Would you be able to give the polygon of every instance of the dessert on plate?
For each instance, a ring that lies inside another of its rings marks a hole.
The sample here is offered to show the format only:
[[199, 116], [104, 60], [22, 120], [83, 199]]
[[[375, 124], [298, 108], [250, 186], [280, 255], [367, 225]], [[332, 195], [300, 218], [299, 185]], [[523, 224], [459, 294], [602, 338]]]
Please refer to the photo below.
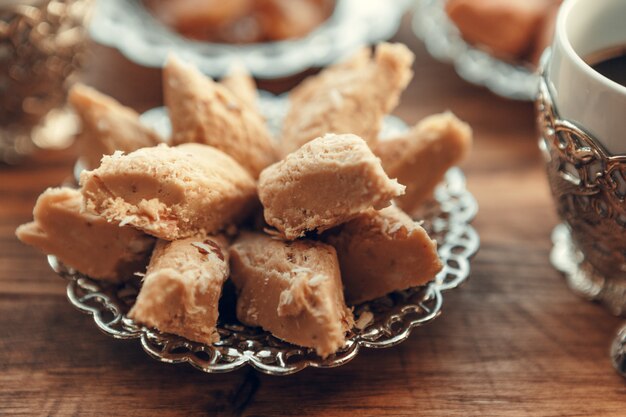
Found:
[[335, 0], [156, 0], [143, 0], [146, 6], [156, 18], [182, 35], [191, 39], [215, 42], [239, 44], [285, 40], [303, 37], [320, 25], [332, 14]]
[[[81, 175], [79, 189], [54, 189], [44, 192], [35, 206], [34, 221], [17, 229], [20, 240], [50, 254], [94, 280], [123, 281], [136, 275], [143, 276], [141, 288], [127, 317], [141, 325], [207, 345], [220, 341], [220, 298], [233, 309], [240, 324], [262, 328], [279, 339], [308, 348], [324, 359], [344, 347], [352, 331], [359, 331], [351, 309], [358, 304], [433, 281], [442, 267], [436, 243], [411, 215], [430, 199], [447, 169], [463, 160], [471, 147], [471, 129], [449, 112], [428, 117], [405, 133], [383, 140], [378, 139], [382, 118], [395, 107], [412, 74], [413, 54], [404, 45], [380, 44], [373, 53], [364, 50], [310, 78], [292, 92], [281, 138], [273, 138], [256, 106], [257, 93], [252, 79], [240, 69], [218, 84], [174, 57], [169, 60], [164, 75], [165, 99], [173, 126], [171, 138], [137, 143], [136, 138], [153, 138], [153, 132], [141, 125], [135, 113], [85, 87], [76, 88], [74, 101], [87, 132], [102, 121], [111, 129], [93, 131], [107, 145], [100, 160]], [[230, 280], [235, 288], [236, 302], [222, 296], [225, 283]], [[131, 127], [135, 135], [115, 131], [116, 127]], [[97, 103], [106, 103], [98, 112], [89, 110]], [[124, 122], [113, 123], [117, 116]]]
[[484, 49], [488, 52], [499, 58], [516, 62], [525, 62], [536, 66], [543, 51], [551, 42], [557, 10], [562, 0], [446, 0], [445, 8], [446, 13], [468, 43]]

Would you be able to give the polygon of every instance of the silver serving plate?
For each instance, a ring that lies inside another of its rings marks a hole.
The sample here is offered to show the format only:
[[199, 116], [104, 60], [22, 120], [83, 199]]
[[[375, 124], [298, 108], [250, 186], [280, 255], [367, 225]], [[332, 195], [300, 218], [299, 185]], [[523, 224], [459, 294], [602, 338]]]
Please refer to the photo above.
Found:
[[97, 0], [90, 28], [91, 37], [100, 43], [117, 49], [130, 60], [140, 65], [151, 67], [162, 67], [169, 53], [174, 52], [182, 59], [193, 64], [206, 74], [215, 77], [221, 77], [229, 70], [233, 62], [241, 62], [257, 78], [273, 79], [292, 75], [313, 67], [323, 67], [349, 54], [358, 47], [390, 38], [398, 29], [402, 16], [411, 3], [410, 0], [337, 0], [336, 8], [330, 18], [315, 30], [303, 38], [277, 42], [237, 45], [196, 41], [183, 37], [156, 20], [143, 5], [140, 0]]
[[[276, 375], [288, 375], [309, 367], [334, 367], [342, 365], [354, 358], [362, 348], [382, 348], [394, 346], [407, 339], [413, 329], [434, 320], [441, 312], [444, 292], [457, 287], [467, 279], [470, 271], [470, 259], [479, 249], [479, 237], [470, 224], [478, 209], [476, 201], [466, 188], [465, 179], [460, 169], [454, 168], [447, 172], [444, 182], [436, 189], [434, 199], [421, 208], [419, 218], [423, 226], [438, 243], [438, 251], [444, 266], [434, 280], [427, 285], [391, 294], [382, 298], [356, 306], [354, 312], [357, 325], [347, 336], [347, 344], [336, 353], [326, 358], [319, 357], [313, 349], [302, 348], [277, 339], [267, 332], [240, 324], [229, 314], [221, 314], [218, 329], [220, 341], [212, 345], [194, 342], [134, 323], [126, 314], [133, 305], [141, 283], [135, 279], [123, 284], [111, 284], [93, 280], [66, 267], [53, 256], [48, 256], [49, 263], [54, 271], [68, 280], [67, 295], [71, 303], [81, 311], [91, 315], [99, 329], [117, 339], [139, 339], [144, 350], [155, 359], [169, 363], [186, 362], [207, 373], [217, 373], [233, 371], [248, 364], [261, 372]], [[277, 133], [288, 104], [286, 96], [262, 94], [260, 107], [272, 130]], [[143, 121], [160, 132], [164, 137], [168, 137], [169, 121], [164, 107], [144, 112]], [[396, 117], [387, 117], [381, 136], [389, 136], [408, 129], [406, 124]]]
[[465, 42], [455, 25], [450, 21], [444, 9], [445, 0], [421, 0], [416, 3], [412, 25], [414, 33], [423, 41], [429, 53], [435, 58], [443, 62], [452, 63], [460, 77], [471, 83], [485, 87], [498, 95], [512, 99], [528, 101], [533, 101], [538, 91], [539, 76], [527, 66], [517, 65], [499, 59], [478, 48], [472, 46]]

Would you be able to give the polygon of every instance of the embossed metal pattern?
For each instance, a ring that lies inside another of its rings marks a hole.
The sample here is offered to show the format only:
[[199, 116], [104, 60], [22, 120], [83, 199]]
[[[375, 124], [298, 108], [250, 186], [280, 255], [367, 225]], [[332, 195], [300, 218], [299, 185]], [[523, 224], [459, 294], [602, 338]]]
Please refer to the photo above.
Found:
[[559, 249], [553, 256], [553, 263], [561, 270], [567, 269], [568, 262], [559, 262], [559, 257], [577, 263], [577, 272], [569, 268], [568, 279], [572, 287], [589, 298], [602, 300], [616, 314], [623, 314], [626, 304], [626, 155], [610, 156], [596, 140], [573, 123], [559, 118], [553, 105], [544, 73], [541, 80], [537, 103], [538, 124], [541, 134], [540, 147], [545, 154], [549, 182], [559, 215], [569, 228], [568, 232], [573, 239], [573, 246], [567, 247], [563, 231], [557, 231], [554, 240]]
[[513, 64], [499, 59], [465, 42], [455, 25], [449, 19], [444, 9], [445, 0], [421, 0], [416, 2], [412, 25], [414, 33], [423, 41], [429, 53], [436, 59], [453, 64], [457, 73], [468, 82], [485, 87], [498, 95], [517, 100], [532, 101], [536, 97], [538, 85], [538, 76], [527, 66]]
[[[422, 207], [420, 215], [424, 227], [438, 243], [438, 250], [444, 266], [433, 282], [424, 286], [392, 294], [354, 307], [355, 321], [361, 325], [349, 332], [346, 345], [335, 354], [323, 359], [315, 354], [314, 350], [295, 346], [280, 340], [262, 330], [241, 325], [229, 314], [221, 314], [218, 326], [220, 341], [212, 345], [206, 345], [137, 325], [126, 316], [136, 297], [140, 284], [137, 279], [121, 284], [110, 284], [91, 280], [75, 271], [69, 270], [53, 256], [47, 257], [52, 269], [68, 280], [67, 295], [71, 303], [81, 311], [90, 314], [99, 329], [112, 337], [122, 339], [139, 339], [144, 350], [155, 359], [169, 363], [185, 362], [205, 372], [212, 373], [229, 372], [247, 364], [262, 372], [275, 375], [288, 375], [308, 367], [335, 367], [345, 364], [356, 356], [361, 348], [383, 348], [393, 346], [407, 339], [414, 328], [430, 322], [441, 313], [444, 292], [457, 287], [467, 279], [470, 271], [470, 259], [479, 248], [479, 237], [470, 224], [477, 211], [477, 202], [466, 189], [464, 176], [458, 168], [453, 168], [445, 175], [445, 180], [435, 191], [434, 199]], [[277, 131], [288, 106], [285, 96], [277, 97], [262, 93], [261, 108], [272, 130]], [[164, 107], [144, 113], [143, 121], [165, 132], [168, 128]], [[404, 131], [408, 127], [399, 119], [390, 117], [385, 120], [382, 136]], [[228, 287], [222, 298], [228, 297]]]
[[237, 45], [189, 40], [169, 29], [152, 17], [139, 0], [99, 0], [97, 4], [90, 30], [91, 35], [97, 42], [116, 48], [130, 60], [141, 65], [153, 67], [162, 67], [169, 53], [174, 50], [181, 58], [194, 64], [206, 74], [216, 77], [222, 77], [236, 60], [243, 63], [254, 76], [260, 78], [277, 78], [292, 75], [313, 67], [323, 67], [353, 52], [357, 47], [388, 39], [397, 31], [402, 16], [410, 4], [410, 0], [339, 0], [332, 16], [315, 30], [303, 38], [277, 42]]
[[611, 358], [615, 369], [624, 377], [626, 377], [626, 324], [622, 327], [621, 327], [611, 345]]
[[84, 59], [84, 43], [86, 36], [83, 23], [88, 13], [91, 0], [32, 0], [19, 2], [6, 2], [0, 5], [0, 161], [12, 162], [34, 149], [33, 139], [30, 133], [47, 117], [62, 117], [51, 112], [64, 105], [68, 80], [77, 69], [81, 67]]

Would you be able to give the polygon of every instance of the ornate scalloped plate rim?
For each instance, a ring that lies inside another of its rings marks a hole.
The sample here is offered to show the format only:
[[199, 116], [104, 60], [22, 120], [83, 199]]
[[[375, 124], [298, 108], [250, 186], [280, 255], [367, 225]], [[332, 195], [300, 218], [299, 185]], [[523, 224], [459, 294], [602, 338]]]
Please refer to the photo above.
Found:
[[[281, 366], [269, 365], [261, 362], [253, 355], [244, 350], [237, 360], [223, 364], [212, 364], [208, 361], [200, 361], [193, 355], [183, 354], [165, 357], [148, 342], [150, 338], [158, 337], [159, 333], [144, 326], [138, 326], [124, 316], [112, 321], [105, 321], [100, 316], [101, 310], [85, 303], [95, 298], [102, 298], [101, 294], [92, 294], [82, 298], [75, 293], [79, 280], [86, 279], [82, 275], [65, 270], [63, 265], [52, 255], [47, 256], [49, 263], [53, 270], [70, 281], [67, 286], [67, 296], [70, 303], [80, 311], [91, 316], [99, 329], [104, 333], [117, 339], [139, 339], [142, 347], [148, 355], [159, 361], [167, 363], [187, 363], [195, 368], [208, 373], [220, 373], [229, 372], [243, 367], [247, 364], [259, 371], [275, 375], [289, 375], [309, 367], [328, 368], [340, 366], [354, 359], [361, 348], [385, 348], [394, 346], [406, 340], [414, 329], [430, 322], [441, 314], [443, 303], [443, 292], [453, 289], [464, 283], [469, 274], [469, 261], [477, 252], [479, 245], [479, 238], [474, 229], [466, 221], [473, 219], [477, 207], [473, 206], [464, 215], [450, 222], [450, 233], [459, 233], [468, 235], [466, 253], [462, 256], [457, 256], [454, 260], [465, 273], [452, 282], [445, 282], [446, 272], [442, 271], [435, 280], [420, 289], [425, 295], [418, 305], [406, 305], [403, 309], [415, 310], [420, 308], [428, 313], [416, 320], [412, 320], [399, 332], [381, 343], [364, 338], [367, 334], [354, 334], [342, 350], [339, 358], [332, 356], [323, 360], [301, 360], [294, 364], [289, 365], [283, 362]], [[215, 349], [208, 346], [186, 341], [179, 337], [181, 345], [201, 347], [189, 350], [194, 353]], [[118, 332], [110, 327], [120, 320], [125, 321], [134, 327], [133, 331]], [[443, 257], [455, 255], [442, 244], [440, 254]], [[456, 167], [449, 172], [448, 176], [463, 176]], [[433, 307], [427, 307], [424, 303], [432, 303]], [[88, 279], [90, 285], [99, 285]], [[301, 348], [293, 347], [297, 350], [307, 350]]]
[[[429, 53], [439, 61], [453, 64], [458, 75], [465, 80], [473, 84], [485, 87], [497, 95], [511, 99], [523, 101], [533, 101], [536, 95], [538, 87], [538, 75], [527, 67], [510, 63], [496, 58], [482, 50], [468, 44], [463, 40], [455, 26], [446, 18], [443, 9], [443, 0], [421, 0], [416, 4], [412, 22], [412, 29], [416, 36], [423, 41]], [[471, 61], [481, 61], [480, 66]], [[435, 27], [435, 32], [428, 31]]]

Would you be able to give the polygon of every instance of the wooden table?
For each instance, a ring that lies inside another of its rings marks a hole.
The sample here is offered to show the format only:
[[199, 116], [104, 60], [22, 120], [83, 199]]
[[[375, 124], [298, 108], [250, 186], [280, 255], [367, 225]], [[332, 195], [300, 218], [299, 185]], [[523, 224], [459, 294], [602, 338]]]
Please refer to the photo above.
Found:
[[[337, 369], [308, 369], [290, 377], [270, 377], [246, 368], [226, 375], [206, 375], [185, 365], [171, 366], [149, 359], [136, 341], [116, 341], [101, 334], [89, 317], [74, 310], [65, 298], [65, 283], [50, 270], [43, 255], [15, 240], [14, 228], [31, 219], [31, 209], [39, 193], [70, 175], [74, 151], [44, 152], [19, 167], [0, 168], [0, 415], [219, 415], [427, 416], [625, 416], [626, 385], [610, 366], [608, 346], [620, 322], [597, 305], [583, 301], [569, 292], [561, 276], [549, 265], [550, 233], [557, 221], [537, 147], [532, 104], [507, 101], [462, 81], [449, 66], [433, 61], [410, 32], [406, 21], [396, 39], [406, 43], [416, 52], [415, 76], [396, 113], [412, 124], [427, 115], [449, 109], [472, 124], [475, 132], [475, 150], [464, 168], [481, 209], [474, 223], [482, 238], [481, 250], [473, 261], [470, 282], [446, 295], [442, 317], [415, 332], [407, 342], [385, 351], [364, 350], [355, 360]], [[110, 50], [99, 47], [87, 80], [141, 111], [160, 102], [159, 71], [135, 67]], [[286, 84], [274, 83], [268, 87], [277, 88]]]

